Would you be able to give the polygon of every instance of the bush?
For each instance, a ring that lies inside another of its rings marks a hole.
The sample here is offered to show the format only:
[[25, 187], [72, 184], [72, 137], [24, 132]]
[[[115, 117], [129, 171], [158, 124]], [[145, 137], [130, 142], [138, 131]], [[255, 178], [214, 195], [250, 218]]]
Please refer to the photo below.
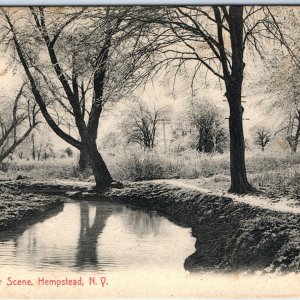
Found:
[[118, 165], [120, 173], [119, 176], [127, 180], [135, 181], [146, 180], [159, 179], [164, 177], [165, 169], [164, 171], [162, 163], [160, 160], [155, 158], [151, 155], [146, 155], [142, 157], [136, 154], [134, 154], [129, 156], [126, 160]]
[[229, 157], [227, 154], [217, 155], [199, 153], [194, 150], [187, 150], [179, 153], [175, 151], [167, 151], [157, 150], [143, 151], [142, 149], [135, 147], [123, 149], [115, 149], [115, 151], [103, 152], [103, 156], [114, 179], [121, 180], [131, 180], [135, 181], [140, 180], [163, 179], [170, 178], [197, 178], [202, 176], [206, 177], [210, 177], [217, 174], [229, 175]]

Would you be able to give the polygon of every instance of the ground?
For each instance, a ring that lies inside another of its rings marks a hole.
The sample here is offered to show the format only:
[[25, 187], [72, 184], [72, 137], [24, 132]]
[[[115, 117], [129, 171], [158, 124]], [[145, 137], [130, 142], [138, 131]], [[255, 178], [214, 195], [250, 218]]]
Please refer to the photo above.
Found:
[[195, 246], [196, 252], [185, 260], [185, 268], [190, 271], [244, 271], [253, 272], [300, 271], [300, 215], [299, 208], [288, 202], [282, 205], [283, 201], [274, 202], [267, 198], [252, 196], [239, 196], [222, 193], [216, 195], [191, 184], [194, 181], [168, 180], [160, 180], [131, 183], [125, 183], [124, 188], [113, 188], [100, 195], [94, 192], [93, 184], [73, 181], [39, 181], [19, 180], [2, 183], [7, 187], [11, 187], [24, 193], [26, 201], [29, 201], [28, 195], [33, 192], [51, 195], [55, 194], [65, 197], [70, 197], [76, 200], [112, 201], [161, 213], [172, 221], [186, 227], [191, 227], [193, 236], [197, 239]]
[[[105, 150], [101, 151], [113, 178], [119, 181], [138, 181], [160, 179], [171, 179], [178, 178], [184, 180], [193, 179], [193, 183], [202, 188], [210, 190], [214, 192], [225, 192], [230, 188], [229, 159], [229, 153], [208, 155], [196, 153], [195, 151], [186, 151], [180, 152], [155, 150], [151, 151], [141, 151], [129, 148], [123, 149]], [[300, 198], [300, 156], [298, 153], [280, 152], [275, 152], [271, 149], [264, 151], [246, 151], [246, 163], [248, 178], [251, 184], [264, 195], [275, 200], [282, 197], [296, 200]], [[43, 161], [21, 160], [16, 160], [0, 164], [0, 180], [14, 180], [19, 176], [35, 180], [47, 180], [52, 179], [84, 181], [89, 182], [94, 182], [92, 173], [80, 174], [77, 165], [77, 158], [69, 159], [60, 159]]]
[[[2, 165], [0, 169], [1, 190], [0, 203], [3, 209], [2, 220], [2, 228], [8, 224], [17, 223], [31, 214], [38, 214], [58, 204], [57, 199], [52, 195], [71, 197], [80, 201], [84, 199], [116, 201], [129, 205], [138, 206], [148, 210], [155, 210], [173, 221], [192, 228], [192, 233], [197, 239], [195, 253], [185, 261], [185, 267], [190, 270], [212, 269], [230, 271], [234, 270], [287, 271], [300, 271], [300, 265], [300, 158], [299, 154], [265, 152], [247, 153], [247, 167], [249, 180], [259, 191], [254, 195], [237, 196], [227, 192], [230, 185], [229, 166], [229, 158], [227, 154], [217, 155], [201, 155], [194, 153], [161, 153], [155, 152], [127, 153], [115, 151], [103, 155], [114, 178], [124, 183], [124, 189], [112, 188], [100, 196], [93, 191], [94, 181], [91, 173], [79, 174], [75, 159], [40, 162], [26, 161], [13, 161]], [[37, 191], [40, 196], [34, 196]]]
[[3, 183], [0, 187], [0, 207], [1, 211], [0, 218], [0, 230], [2, 231], [11, 227], [19, 225], [21, 222], [33, 220], [33, 216], [38, 218], [43, 215], [44, 212], [54, 209], [62, 205], [62, 201], [57, 197], [48, 197], [39, 195], [35, 195], [30, 193], [24, 193], [14, 185], [8, 186]]

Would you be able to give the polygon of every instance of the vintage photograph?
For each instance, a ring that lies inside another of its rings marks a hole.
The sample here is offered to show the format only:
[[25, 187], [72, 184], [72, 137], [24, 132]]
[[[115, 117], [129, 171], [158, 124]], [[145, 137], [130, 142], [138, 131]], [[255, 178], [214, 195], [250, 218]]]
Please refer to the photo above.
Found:
[[240, 5], [172, 6], [124, 6], [0, 7], [0, 298], [111, 298], [287, 297], [300, 297], [300, 91], [300, 6], [244, 6]]

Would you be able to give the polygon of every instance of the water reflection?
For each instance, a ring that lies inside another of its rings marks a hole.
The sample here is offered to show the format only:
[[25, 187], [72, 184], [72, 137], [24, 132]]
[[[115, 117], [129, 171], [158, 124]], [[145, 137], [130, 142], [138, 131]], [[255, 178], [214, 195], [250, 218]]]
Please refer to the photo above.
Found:
[[24, 271], [46, 270], [47, 272], [54, 271], [75, 271], [86, 272], [100, 270], [105, 273], [143, 269], [144, 270], [156, 268], [163, 269], [169, 268], [184, 271], [183, 265], [184, 259], [193, 252], [195, 239], [191, 237], [190, 229], [180, 227], [153, 212], [148, 213], [138, 209], [133, 209], [120, 205], [108, 203], [84, 202], [66, 202], [63, 211], [31, 226], [7, 233], [5, 237], [0, 238], [0, 270], [6, 267]]
[[80, 203], [80, 230], [77, 249], [76, 260], [76, 267], [83, 268], [86, 266], [94, 266], [94, 267], [98, 265], [98, 257], [97, 246], [98, 238], [103, 231], [107, 220], [112, 214], [117, 212], [112, 210], [111, 210], [108, 205], [107, 209], [102, 209], [105, 207], [97, 206], [96, 209], [96, 213], [93, 221], [90, 226], [90, 210], [91, 206], [86, 202], [84, 203]]
[[56, 215], [63, 210], [64, 206], [63, 204], [62, 204], [48, 211], [44, 214], [34, 217], [23, 220], [20, 224], [17, 224], [8, 230], [0, 231], [0, 243], [2, 243], [6, 241], [14, 241], [14, 242], [17, 247], [18, 240], [18, 236], [19, 236], [27, 229], [34, 224], [40, 222], [42, 222]]
[[123, 215], [127, 217], [122, 219], [123, 221], [123, 225], [129, 230], [133, 233], [140, 237], [144, 237], [143, 236], [152, 234], [156, 235], [163, 229], [162, 224], [162, 222], [163, 218], [159, 216], [154, 212], [147, 212], [139, 210], [130, 209], [126, 207], [124, 207], [122, 211]]

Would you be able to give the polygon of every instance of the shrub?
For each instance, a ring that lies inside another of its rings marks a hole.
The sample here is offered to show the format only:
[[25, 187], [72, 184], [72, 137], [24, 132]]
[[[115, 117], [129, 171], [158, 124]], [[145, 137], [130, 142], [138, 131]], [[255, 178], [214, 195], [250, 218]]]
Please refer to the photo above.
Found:
[[142, 157], [136, 154], [134, 154], [129, 156], [126, 160], [119, 164], [118, 167], [121, 173], [120, 175], [125, 179], [135, 181], [146, 180], [159, 179], [164, 177], [164, 171], [162, 163], [159, 159], [155, 158], [151, 155], [146, 155]]

